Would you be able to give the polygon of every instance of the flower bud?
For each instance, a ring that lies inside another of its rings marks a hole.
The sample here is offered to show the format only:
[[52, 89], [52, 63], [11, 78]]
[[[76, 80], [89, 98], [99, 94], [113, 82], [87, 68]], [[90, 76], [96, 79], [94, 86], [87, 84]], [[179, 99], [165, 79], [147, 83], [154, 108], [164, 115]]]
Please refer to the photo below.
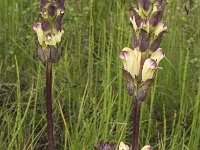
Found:
[[161, 32], [151, 44], [149, 50], [152, 50], [150, 51], [154, 52], [159, 48], [163, 34], [163, 32]]
[[156, 70], [158, 65], [156, 61], [157, 60], [151, 59], [153, 58], [149, 58], [145, 60], [142, 71], [142, 81], [144, 82], [149, 79], [152, 79], [155, 71]]
[[48, 9], [48, 13], [50, 17], [51, 17], [55, 16], [56, 12], [56, 7], [52, 4], [50, 4], [47, 9]]
[[153, 13], [150, 18], [150, 23], [153, 27], [157, 26], [160, 21], [162, 20], [163, 12], [161, 11], [157, 11]]
[[130, 96], [134, 96], [136, 91], [136, 86], [135, 81], [133, 77], [128, 71], [124, 70], [123, 71], [126, 81], [126, 85], [127, 91]]
[[45, 49], [43, 48], [42, 47], [37, 41], [36, 43], [37, 47], [36, 52], [36, 57], [40, 60], [44, 62], [50, 62], [54, 63], [58, 61], [62, 54], [62, 48], [60, 47], [56, 48], [52, 46], [47, 46]]
[[153, 82], [153, 79], [149, 79], [147, 80], [139, 86], [136, 96], [136, 99], [140, 101], [143, 101], [147, 95], [148, 91], [150, 87]]
[[41, 5], [44, 6], [48, 3], [50, 2], [47, 0], [40, 0]]
[[134, 48], [140, 47], [139, 46], [139, 40], [136, 36], [134, 32], [133, 34], [133, 40]]
[[157, 25], [162, 19], [164, 11], [165, 6], [164, 3], [160, 6], [156, 3], [154, 6], [152, 14], [150, 18], [150, 23], [153, 27], [157, 26]]
[[140, 42], [139, 46], [139, 50], [142, 52], [148, 51], [146, 50], [149, 48], [150, 40], [150, 36], [145, 30], [141, 29], [140, 31], [139, 38], [139, 44]]
[[144, 10], [145, 11], [149, 11], [150, 6], [151, 4], [150, 0], [140, 0], [140, 2], [142, 6], [142, 7]]
[[51, 29], [51, 23], [46, 19], [42, 18], [41, 21], [42, 30], [45, 32]]

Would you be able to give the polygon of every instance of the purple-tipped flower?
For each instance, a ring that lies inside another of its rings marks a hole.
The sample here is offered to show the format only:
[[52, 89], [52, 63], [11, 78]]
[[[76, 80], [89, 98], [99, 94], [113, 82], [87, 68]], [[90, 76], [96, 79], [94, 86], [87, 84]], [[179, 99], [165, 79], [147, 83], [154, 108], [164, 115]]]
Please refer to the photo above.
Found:
[[154, 72], [155, 72], [158, 67], [159, 62], [165, 57], [165, 55], [162, 49], [160, 48], [158, 49], [153, 53], [152, 52], [151, 57], [145, 60], [142, 71], [142, 81], [144, 82], [149, 79], [153, 79]]
[[158, 23], [158, 24], [155, 29], [154, 34], [156, 36], [158, 36], [161, 32], [166, 31], [167, 31], [168, 28], [166, 23], [165, 22], [162, 22]]

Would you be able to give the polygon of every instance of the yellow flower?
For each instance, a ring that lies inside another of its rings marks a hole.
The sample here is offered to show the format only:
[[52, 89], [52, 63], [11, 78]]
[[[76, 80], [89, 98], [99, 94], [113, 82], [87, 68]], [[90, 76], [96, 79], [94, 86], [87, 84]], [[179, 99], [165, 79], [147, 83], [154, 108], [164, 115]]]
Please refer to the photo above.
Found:
[[51, 32], [47, 32], [49, 33], [43, 31], [42, 28], [42, 27], [41, 23], [36, 23], [33, 25], [33, 29], [36, 31], [38, 39], [39, 44], [43, 47], [44, 50], [48, 45], [56, 47], [57, 44], [61, 42], [62, 35], [64, 34], [64, 30], [58, 31], [57, 33], [53, 34]]
[[122, 142], [120, 142], [119, 149], [120, 150], [129, 150], [129, 149], [128, 145], [127, 145]]
[[161, 60], [162, 59], [163, 59], [165, 55], [164, 54], [164, 53], [160, 47], [159, 49], [157, 49], [153, 54], [152, 52], [151, 57], [145, 60], [142, 71], [142, 81], [144, 82], [149, 79], [152, 79], [155, 71], [158, 67], [158, 65]]
[[61, 41], [62, 35], [64, 34], [64, 30], [59, 31], [58, 33], [56, 33], [54, 37], [55, 37], [56, 43], [60, 43]]
[[33, 30], [35, 30], [37, 34], [39, 44], [42, 45], [42, 44], [44, 40], [44, 33], [42, 29], [41, 24], [40, 22], [33, 24]]
[[167, 31], [167, 27], [168, 28], [166, 23], [162, 22], [158, 23], [158, 24], [154, 32], [154, 33], [157, 37], [161, 32], [166, 31]]
[[147, 145], [145, 146], [140, 150], [152, 150], [152, 147], [149, 145]]
[[56, 47], [57, 43], [60, 43], [63, 33], [64, 35], [64, 30], [58, 32], [54, 35], [50, 33], [47, 34], [45, 40], [45, 44], [47, 45], [51, 45]]
[[122, 60], [123, 61], [124, 69], [129, 72], [132, 76], [134, 78], [139, 75], [140, 67], [141, 57], [141, 53], [137, 48], [133, 49], [131, 49], [127, 47], [126, 47], [120, 52], [120, 56], [119, 56]]

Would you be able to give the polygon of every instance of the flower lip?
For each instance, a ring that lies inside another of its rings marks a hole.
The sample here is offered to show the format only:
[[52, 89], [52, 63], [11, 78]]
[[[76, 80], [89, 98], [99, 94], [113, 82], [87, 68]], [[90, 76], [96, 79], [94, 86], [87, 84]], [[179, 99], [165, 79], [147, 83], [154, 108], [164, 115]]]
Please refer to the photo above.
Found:
[[157, 36], [162, 32], [166, 32], [168, 28], [167, 24], [164, 22], [160, 22], [159, 24], [158, 22], [157, 28], [156, 26], [155, 33], [153, 33]]
[[163, 22], [162, 21], [163, 25], [163, 28], [166, 29], [167, 29], [167, 23]]
[[65, 10], [64, 12], [64, 9], [61, 8], [60, 11], [61, 14], [64, 14]]
[[133, 10], [138, 13], [139, 11], [139, 7], [135, 7]]
[[33, 26], [33, 30], [39, 30], [37, 29], [41, 28], [41, 23], [39, 21], [38, 23], [34, 23]]
[[45, 14], [47, 13], [47, 11], [42, 5], [39, 9], [40, 13]]
[[157, 60], [151, 59], [149, 61], [150, 65], [149, 63], [151, 69], [156, 69], [158, 65], [157, 62]]
[[123, 49], [120, 53], [119, 57], [122, 59], [125, 59], [128, 54], [128, 51], [123, 51]]
[[52, 38], [52, 34], [49, 32], [48, 34], [47, 32], [46, 39], [46, 40], [50, 40]]
[[152, 52], [151, 59], [153, 59], [157, 61], [158, 64], [165, 56], [165, 55], [164, 51], [160, 48], [158, 48], [153, 54]]
[[146, 28], [148, 25], [149, 21], [146, 19], [142, 19], [141, 24], [141, 28]]
[[166, 31], [168, 27], [166, 22], [162, 22], [164, 21], [160, 22], [160, 25], [157, 25], [163, 28], [163, 31]]

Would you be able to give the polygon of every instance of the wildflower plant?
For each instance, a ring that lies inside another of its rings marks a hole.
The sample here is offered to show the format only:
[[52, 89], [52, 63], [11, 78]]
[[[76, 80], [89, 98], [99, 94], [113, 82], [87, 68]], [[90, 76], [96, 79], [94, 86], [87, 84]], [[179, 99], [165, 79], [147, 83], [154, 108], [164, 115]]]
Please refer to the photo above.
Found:
[[63, 33], [64, 35], [64, 30], [62, 29], [61, 24], [62, 18], [64, 14], [64, 0], [40, 0], [40, 5], [39, 12], [41, 20], [42, 21], [34, 24], [33, 25], [33, 29], [36, 31], [38, 40], [37, 41], [37, 48], [36, 52], [38, 59], [39, 59], [45, 62], [57, 62], [59, 59], [61, 55], [61, 49], [59, 46]]
[[37, 45], [36, 54], [38, 59], [46, 63], [46, 98], [47, 116], [46, 114], [47, 119], [48, 139], [48, 149], [50, 150], [54, 150], [53, 127], [52, 106], [52, 63], [58, 62], [58, 59], [59, 61], [61, 55], [62, 49], [60, 45], [64, 31], [61, 26], [62, 16], [63, 18], [64, 12], [64, 0], [40, 0], [40, 9], [39, 7], [40, 22], [33, 24], [33, 30], [35, 30], [37, 34], [37, 38], [36, 45]]
[[126, 47], [122, 49], [119, 56], [123, 63], [124, 69], [123, 71], [126, 79], [126, 84], [127, 90], [129, 95], [135, 97], [134, 112], [134, 122], [133, 131], [132, 150], [138, 150], [139, 121], [140, 105], [144, 100], [153, 81], [154, 73], [155, 75], [156, 70], [160, 69], [159, 62], [166, 56], [162, 48], [159, 48], [163, 35], [167, 30], [167, 24], [162, 20], [165, 6], [165, 2], [162, 0], [138, 0], [138, 3], [136, 7], [131, 7], [130, 9], [133, 13], [130, 18], [130, 24], [133, 34], [133, 43], [134, 47], [130, 48]]

